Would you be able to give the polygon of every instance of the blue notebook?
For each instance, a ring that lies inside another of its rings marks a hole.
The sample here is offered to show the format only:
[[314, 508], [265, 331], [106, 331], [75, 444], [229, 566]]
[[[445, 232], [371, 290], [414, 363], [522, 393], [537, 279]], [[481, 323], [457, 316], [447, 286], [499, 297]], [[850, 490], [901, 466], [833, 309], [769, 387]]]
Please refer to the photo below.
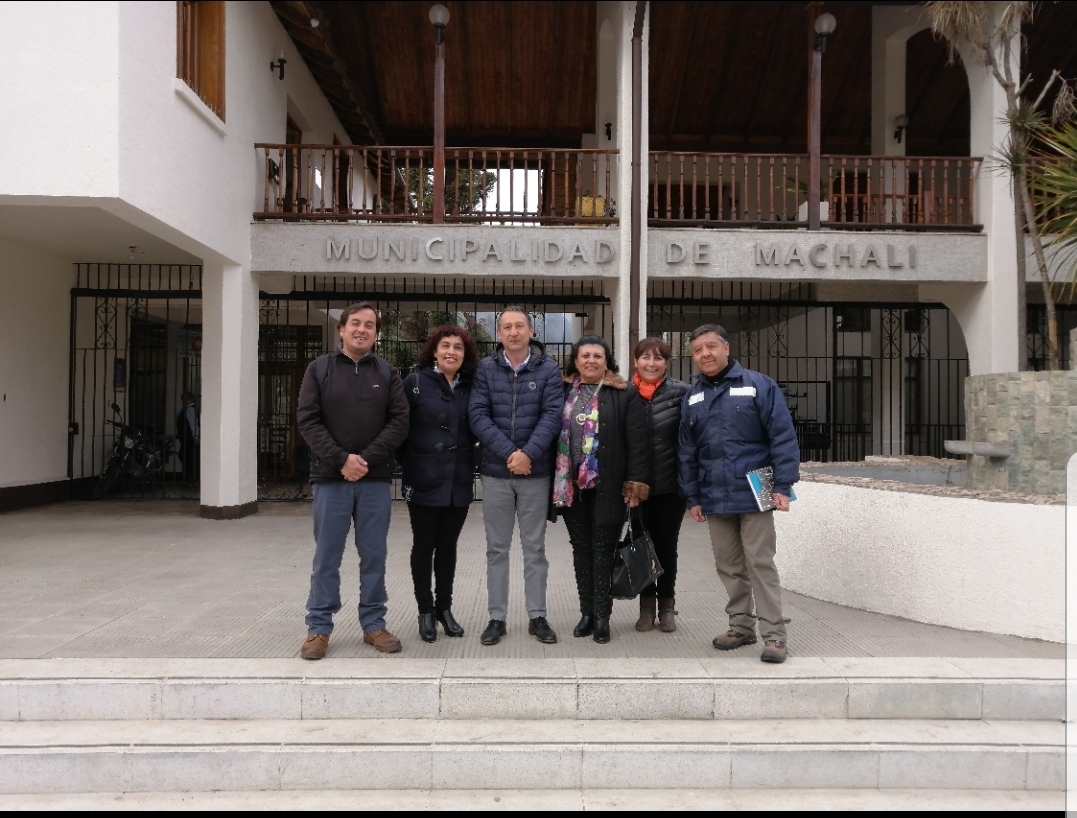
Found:
[[[747, 473], [746, 477], [754, 495], [758, 506], [761, 512], [773, 510], [775, 506], [772, 495], [773, 491], [773, 467], [767, 466]], [[797, 499], [791, 487], [789, 493], [790, 502]]]

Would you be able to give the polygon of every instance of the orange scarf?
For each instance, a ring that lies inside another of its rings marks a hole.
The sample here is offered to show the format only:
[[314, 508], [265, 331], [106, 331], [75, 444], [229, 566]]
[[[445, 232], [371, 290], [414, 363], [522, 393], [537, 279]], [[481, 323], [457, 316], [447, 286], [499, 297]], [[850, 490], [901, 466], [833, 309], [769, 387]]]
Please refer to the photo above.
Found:
[[633, 382], [636, 386], [641, 396], [645, 400], [650, 401], [653, 397], [658, 387], [661, 385], [662, 381], [650, 383], [644, 382], [637, 371], [633, 376]]

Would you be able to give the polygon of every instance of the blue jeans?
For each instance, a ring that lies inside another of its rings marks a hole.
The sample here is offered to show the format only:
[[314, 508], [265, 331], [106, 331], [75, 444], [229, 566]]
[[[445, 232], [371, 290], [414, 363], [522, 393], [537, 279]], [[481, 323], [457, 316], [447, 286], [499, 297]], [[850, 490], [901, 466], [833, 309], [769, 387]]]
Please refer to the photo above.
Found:
[[360, 563], [360, 595], [358, 608], [359, 620], [364, 633], [384, 629], [388, 598], [385, 583], [387, 540], [391, 511], [390, 483], [386, 481], [349, 481], [320, 481], [313, 484], [313, 524], [316, 547], [313, 562], [310, 593], [307, 603], [306, 622], [309, 634], [331, 634], [333, 630], [333, 615], [341, 609], [340, 582], [340, 568], [348, 534], [354, 521], [356, 546]]

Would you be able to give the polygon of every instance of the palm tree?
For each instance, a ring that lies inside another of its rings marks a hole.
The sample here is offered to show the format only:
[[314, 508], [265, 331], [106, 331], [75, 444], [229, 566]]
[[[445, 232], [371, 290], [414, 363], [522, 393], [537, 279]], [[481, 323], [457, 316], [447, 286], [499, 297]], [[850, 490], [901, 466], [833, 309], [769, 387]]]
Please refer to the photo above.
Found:
[[1077, 274], [1077, 123], [1071, 121], [1058, 126], [1042, 128], [1039, 132], [1039, 146], [1033, 155], [1037, 161], [1032, 167], [1031, 179], [1033, 188], [1039, 194], [1038, 215], [1048, 236], [1048, 245], [1068, 262], [1071, 294]]
[[[1017, 241], [1017, 267], [1022, 306], [1025, 277], [1025, 231], [1030, 238], [1045, 298], [1047, 323], [1046, 347], [1049, 369], [1060, 369], [1057, 316], [1041, 233], [1029, 186], [1029, 152], [1034, 136], [1045, 124], [1045, 117], [1040, 108], [1049, 90], [1060, 77], [1058, 70], [1053, 71], [1036, 99], [1029, 104], [1023, 97], [1032, 81], [1032, 76], [1015, 77], [1013, 70], [1013, 44], [1022, 42], [1021, 25], [1032, 20], [1036, 2], [1009, 2], [995, 22], [988, 2], [927, 2], [927, 7], [934, 34], [948, 41], [951, 61], [957, 48], [975, 57], [988, 68], [1005, 93], [1007, 105], [1005, 119], [1009, 132], [1006, 144], [997, 147], [998, 155], [994, 158], [998, 167], [1010, 176], [1015, 204], [1015, 230]], [[1062, 89], [1056, 98], [1053, 115], [1056, 122], [1072, 115], [1073, 95], [1065, 80], [1061, 80]], [[1023, 333], [1024, 315], [1018, 320]], [[1019, 348], [1025, 346], [1022, 336]]]

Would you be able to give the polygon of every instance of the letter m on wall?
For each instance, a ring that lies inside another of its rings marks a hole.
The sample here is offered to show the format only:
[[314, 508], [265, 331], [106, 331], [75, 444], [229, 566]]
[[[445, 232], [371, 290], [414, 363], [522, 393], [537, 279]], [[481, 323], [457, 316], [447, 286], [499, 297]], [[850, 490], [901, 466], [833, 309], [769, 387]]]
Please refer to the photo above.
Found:
[[755, 246], [755, 262], [756, 266], [777, 266], [781, 263], [777, 244], [769, 244], [765, 245], [758, 243]]
[[339, 243], [335, 242], [331, 239], [327, 239], [326, 250], [326, 260], [341, 259], [350, 259], [350, 242], [346, 240]]

